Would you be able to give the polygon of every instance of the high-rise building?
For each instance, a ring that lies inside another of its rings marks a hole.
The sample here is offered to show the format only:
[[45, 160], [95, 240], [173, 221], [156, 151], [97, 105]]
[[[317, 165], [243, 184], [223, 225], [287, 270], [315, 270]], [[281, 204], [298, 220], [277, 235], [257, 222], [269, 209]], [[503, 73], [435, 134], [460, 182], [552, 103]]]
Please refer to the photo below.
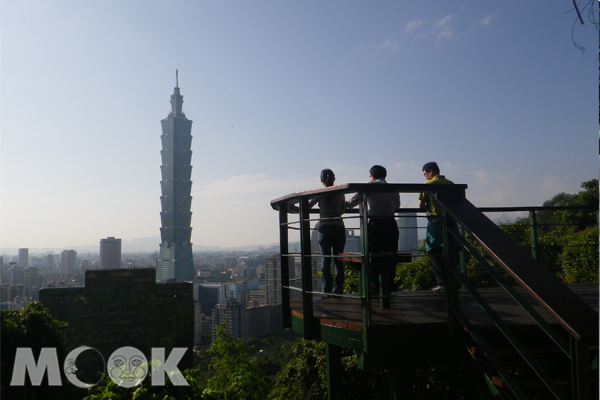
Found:
[[100, 240], [99, 265], [100, 269], [121, 269], [121, 239], [113, 237], [108, 237], [108, 238]]
[[141, 350], [149, 360], [152, 347], [165, 347], [165, 354], [170, 354], [173, 347], [184, 347], [188, 349], [179, 364], [181, 370], [192, 366], [192, 348], [194, 337], [194, 302], [192, 294], [192, 283], [155, 283], [155, 270], [151, 268], [137, 269], [91, 270], [85, 271], [85, 286], [66, 288], [44, 288], [39, 291], [40, 300], [56, 318], [68, 323], [68, 328], [64, 331], [67, 338], [67, 351], [82, 345], [87, 345], [98, 350], [107, 361], [113, 351], [124, 346], [131, 346]]
[[182, 111], [183, 97], [178, 86], [178, 77], [176, 71], [176, 86], [171, 97], [171, 111], [166, 118], [161, 121], [162, 128], [161, 175], [161, 241], [157, 263], [156, 276], [157, 281], [173, 280], [178, 281], [191, 281], [194, 277], [193, 259], [191, 239], [191, 184], [191, 158], [192, 154], [191, 147], [192, 137], [191, 133], [192, 121], [187, 119]]
[[63, 250], [61, 254], [61, 272], [66, 273], [74, 273], [77, 261], [77, 252], [74, 250]]
[[281, 304], [275, 305], [261, 305], [251, 301], [246, 309], [246, 338], [260, 338], [268, 336], [274, 332], [278, 332], [283, 330], [282, 315], [282, 308]]
[[281, 304], [281, 291], [280, 268], [280, 256], [281, 255], [277, 254], [266, 258], [265, 262], [266, 266], [265, 288], [266, 294], [267, 304]]
[[399, 230], [399, 236], [398, 251], [403, 252], [413, 252], [418, 251], [418, 242], [417, 221], [417, 217], [415, 213], [400, 213], [397, 219]]
[[[266, 304], [281, 304], [281, 297], [282, 293], [280, 268], [281, 270], [280, 255], [278, 254], [274, 254], [271, 256], [265, 258], [265, 280]], [[294, 257], [288, 257], [288, 269], [289, 277], [293, 282], [296, 275], [296, 269]], [[316, 273], [313, 267], [313, 274]], [[294, 286], [292, 282], [290, 282], [291, 286]]]
[[29, 266], [28, 253], [28, 248], [22, 248], [18, 249], [18, 265], [23, 267], [27, 267]]
[[235, 338], [247, 339], [246, 312], [246, 307], [233, 298], [228, 298], [227, 300], [216, 305], [212, 312], [213, 334], [213, 342], [216, 338], [216, 326], [222, 323], [225, 323], [225, 333]]
[[224, 284], [216, 283], [206, 283], [204, 284], [195, 284], [194, 286], [197, 291], [198, 301], [200, 305], [202, 313], [206, 315], [212, 315], [212, 311], [215, 306], [227, 298], [224, 292]]
[[47, 254], [46, 257], [46, 265], [48, 268], [52, 268], [54, 265], [55, 260], [54, 259], [54, 255], [52, 254]]

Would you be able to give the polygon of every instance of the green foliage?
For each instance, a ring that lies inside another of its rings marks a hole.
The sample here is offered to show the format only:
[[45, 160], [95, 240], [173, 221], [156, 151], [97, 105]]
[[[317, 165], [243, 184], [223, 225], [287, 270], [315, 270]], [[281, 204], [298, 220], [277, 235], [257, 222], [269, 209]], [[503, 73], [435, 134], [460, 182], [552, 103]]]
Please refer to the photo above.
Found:
[[344, 293], [359, 293], [359, 277], [357, 269], [352, 268], [352, 264], [348, 262], [344, 262]]
[[275, 380], [275, 386], [268, 398], [273, 400], [278, 399], [284, 400], [319, 399], [326, 399], [327, 395], [326, 365], [325, 350], [325, 343], [321, 342], [309, 341], [301, 339], [299, 343], [294, 344], [293, 349], [293, 357], [290, 361], [277, 376]]
[[43, 380], [41, 386], [30, 386], [27, 377], [24, 386], [10, 386], [12, 375], [13, 365], [18, 347], [31, 348], [36, 361], [43, 347], [56, 348], [59, 360], [65, 359], [66, 351], [66, 339], [64, 333], [67, 324], [54, 318], [40, 302], [33, 302], [24, 307], [23, 311], [1, 311], [1, 352], [2, 356], [1, 369], [1, 398], [6, 399], [18, 399], [28, 400], [54, 398], [74, 398], [72, 387], [64, 386], [47, 386], [47, 375]]
[[265, 382], [268, 388], [273, 386], [273, 382], [276, 376], [281, 370], [290, 360], [293, 356], [293, 343], [300, 341], [300, 336], [294, 330], [285, 330], [281, 333], [260, 339], [251, 338], [247, 340], [247, 344], [255, 349], [253, 356], [255, 357], [259, 370], [263, 372]]
[[599, 272], [598, 267], [599, 263], [598, 242], [599, 233], [597, 225], [578, 232], [575, 232], [568, 236], [564, 242], [563, 248], [558, 257], [558, 263], [561, 267], [558, 273], [558, 277], [564, 282], [568, 284], [575, 283], [599, 282]]
[[250, 357], [254, 348], [246, 346], [246, 342], [242, 339], [237, 339], [225, 333], [225, 324], [221, 324], [216, 328], [217, 332], [217, 337], [210, 347], [208, 351], [213, 357], [208, 367], [216, 373], [208, 380], [208, 388], [212, 390], [220, 391], [226, 394], [228, 399], [264, 399], [268, 389], [263, 376], [263, 372], [259, 369], [257, 360]]
[[396, 284], [400, 291], [408, 291], [425, 290], [434, 285], [435, 281], [432, 274], [430, 260], [426, 254], [424, 240], [419, 243], [420, 256], [410, 263], [400, 263], [396, 268], [395, 284]]
[[[151, 377], [157, 368], [156, 360], [149, 362], [151, 372], [140, 384], [133, 388], [121, 388], [105, 375], [100, 384], [88, 390], [88, 394], [84, 400], [151, 400], [158, 399], [163, 400], [180, 399], [187, 400], [196, 399], [209, 400], [266, 399], [270, 380], [292, 356], [292, 347], [289, 343], [297, 338], [295, 333], [262, 339], [252, 339], [248, 341], [233, 338], [225, 333], [224, 324], [217, 327], [217, 339], [208, 350], [211, 356], [209, 366], [210, 378], [205, 378], [203, 366], [181, 371], [190, 386], [174, 386], [169, 379], [165, 379], [165, 386], [151, 386]], [[270, 350], [266, 354], [256, 354], [251, 343]]]
[[[327, 399], [326, 351], [324, 342], [309, 341], [302, 339], [293, 346], [294, 356], [278, 375], [275, 381], [275, 385], [268, 398], [272, 400], [314, 400]], [[358, 360], [356, 352], [348, 349], [342, 349], [341, 365], [342, 369], [342, 380], [341, 385], [343, 398], [348, 400], [377, 399], [387, 398], [386, 372], [366, 372], [358, 368]]]
[[435, 365], [428, 367], [417, 367], [415, 373], [415, 380], [413, 386], [413, 398], [421, 400], [437, 400], [441, 399], [450, 400], [467, 400], [486, 399], [487, 389], [482, 387], [480, 375], [475, 374], [473, 370], [469, 368], [470, 364], [464, 360], [460, 363]]
[[180, 400], [204, 399], [203, 394], [204, 388], [199, 385], [192, 370], [184, 370], [182, 374], [189, 386], [174, 386], [170, 379], [165, 377], [165, 386], [153, 386], [151, 380], [154, 373], [164, 374], [162, 369], [157, 369], [159, 364], [157, 360], [148, 361], [148, 368], [149, 372], [142, 382], [133, 388], [128, 388], [117, 385], [108, 375], [103, 375], [101, 383], [88, 389], [88, 395], [81, 400]]

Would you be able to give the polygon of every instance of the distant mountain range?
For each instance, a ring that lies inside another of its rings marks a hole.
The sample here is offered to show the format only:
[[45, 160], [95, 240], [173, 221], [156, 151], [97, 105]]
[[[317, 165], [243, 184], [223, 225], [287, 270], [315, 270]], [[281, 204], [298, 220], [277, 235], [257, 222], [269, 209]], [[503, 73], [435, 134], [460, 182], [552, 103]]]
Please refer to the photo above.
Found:
[[[137, 238], [130, 240], [122, 239], [122, 253], [139, 253], [158, 252], [160, 241], [160, 235], [149, 237]], [[263, 251], [272, 252], [279, 252], [279, 243], [274, 244], [260, 245], [252, 245], [236, 247], [212, 247], [193, 244], [193, 252], [209, 252], [232, 251], [256, 251], [262, 247]], [[35, 254], [52, 252], [58, 254], [65, 250], [74, 250], [81, 254], [90, 253], [99, 253], [99, 244], [94, 245], [76, 246], [69, 246], [50, 248], [29, 248], [29, 254]], [[18, 248], [0, 248], [0, 254], [5, 254], [16, 255], [18, 252]]]

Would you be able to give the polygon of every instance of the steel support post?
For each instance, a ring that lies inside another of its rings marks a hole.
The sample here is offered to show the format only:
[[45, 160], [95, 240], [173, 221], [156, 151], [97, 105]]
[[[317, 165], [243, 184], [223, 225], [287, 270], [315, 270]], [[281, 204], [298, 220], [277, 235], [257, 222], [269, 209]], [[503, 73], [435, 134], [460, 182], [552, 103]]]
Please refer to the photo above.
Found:
[[399, 367], [395, 367], [388, 370], [389, 398], [391, 400], [409, 400], [413, 399], [413, 386], [415, 374], [415, 369], [414, 365], [410, 364], [408, 365], [403, 365]]
[[290, 290], [286, 287], [290, 287], [289, 276], [289, 255], [288, 222], [287, 203], [280, 205], [279, 214], [279, 224], [280, 230], [279, 234], [280, 240], [280, 271], [282, 290], [282, 317], [283, 327], [288, 329], [292, 327], [291, 323]]
[[302, 199], [300, 203], [300, 225], [301, 247], [301, 264], [302, 286], [304, 339], [312, 340], [317, 338], [315, 320], [313, 317], [313, 310], [312, 277], [312, 259], [311, 254], [309, 210], [308, 199]]
[[537, 231], [536, 212], [532, 209], [530, 212], [529, 210], [530, 232], [530, 237], [532, 257], [537, 260], [538, 258], [537, 246], [538, 244]]
[[368, 242], [368, 217], [367, 212], [368, 208], [366, 196], [362, 193], [359, 205], [360, 228], [361, 242], [362, 266], [359, 278], [359, 294], [361, 298], [363, 317], [363, 351], [368, 352], [369, 329], [371, 326], [371, 315], [370, 280], [370, 256]]
[[583, 340], [577, 341], [572, 337], [570, 337], [571, 361], [572, 396], [573, 400], [586, 400], [591, 399], [590, 382], [591, 378], [590, 373], [591, 361], [589, 355], [589, 344]]
[[343, 399], [342, 384], [341, 351], [341, 347], [327, 343], [326, 346], [327, 390], [327, 399], [332, 400]]

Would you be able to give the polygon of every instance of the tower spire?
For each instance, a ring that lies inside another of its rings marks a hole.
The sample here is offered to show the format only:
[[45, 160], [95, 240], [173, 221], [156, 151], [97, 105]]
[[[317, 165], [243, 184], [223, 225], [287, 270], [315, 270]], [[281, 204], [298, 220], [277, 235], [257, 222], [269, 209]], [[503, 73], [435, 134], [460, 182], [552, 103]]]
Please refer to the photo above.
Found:
[[176, 69], [176, 86], [174, 89], [174, 93], [171, 97], [171, 104], [172, 110], [171, 112], [173, 115], [182, 114], [182, 111], [183, 97], [180, 93], [180, 89], [178, 85], [178, 69]]

